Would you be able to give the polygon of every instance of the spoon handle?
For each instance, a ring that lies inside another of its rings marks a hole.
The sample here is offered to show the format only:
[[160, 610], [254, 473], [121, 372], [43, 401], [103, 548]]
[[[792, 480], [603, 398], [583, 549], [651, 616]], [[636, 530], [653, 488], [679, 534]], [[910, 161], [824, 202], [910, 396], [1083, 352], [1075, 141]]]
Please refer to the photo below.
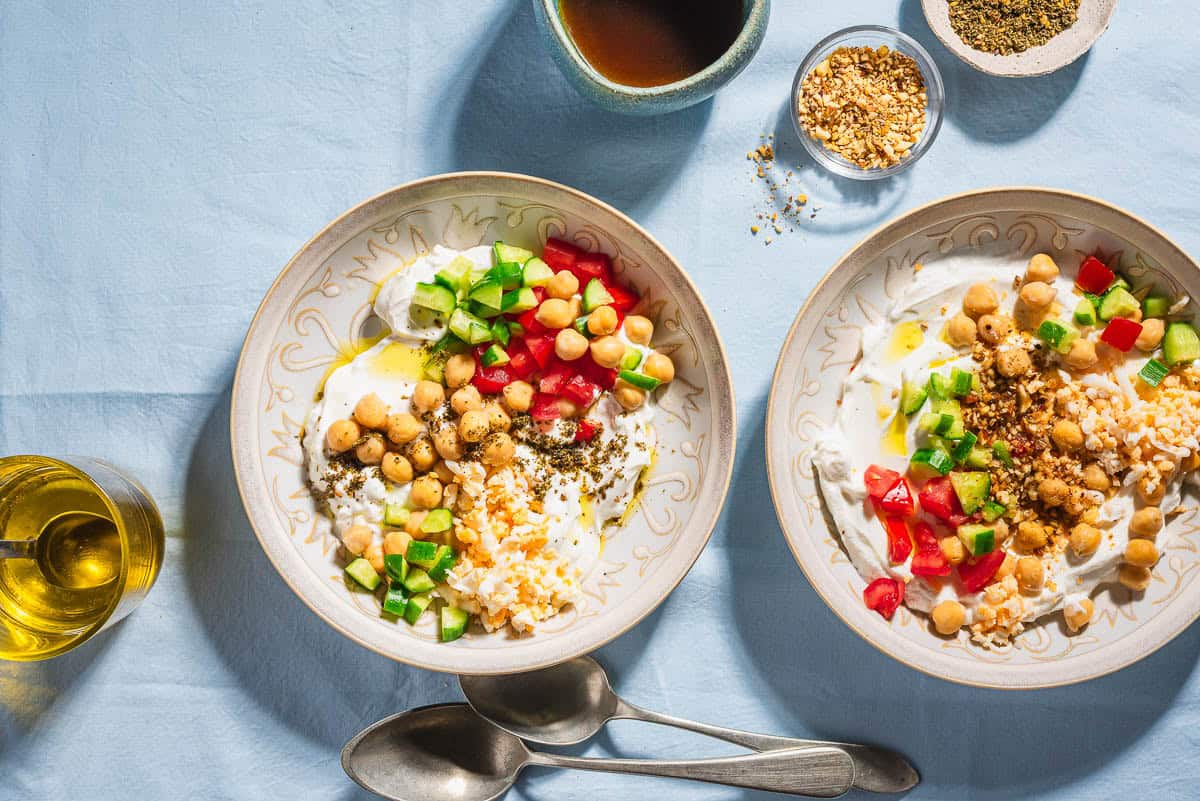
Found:
[[712, 759], [682, 761], [584, 758], [538, 752], [530, 754], [530, 763], [544, 766], [687, 779], [752, 789], [815, 797], [832, 798], [846, 793], [852, 785], [854, 774], [852, 762], [844, 751], [831, 747], [811, 747], [779, 750], [764, 753]]
[[34, 558], [35, 554], [36, 540], [0, 540], [0, 559], [15, 558]]
[[826, 742], [762, 734], [727, 728], [667, 715], [638, 707], [619, 699], [615, 717], [632, 719], [684, 729], [716, 738], [757, 751], [762, 751], [810, 746], [823, 746], [831, 744]]

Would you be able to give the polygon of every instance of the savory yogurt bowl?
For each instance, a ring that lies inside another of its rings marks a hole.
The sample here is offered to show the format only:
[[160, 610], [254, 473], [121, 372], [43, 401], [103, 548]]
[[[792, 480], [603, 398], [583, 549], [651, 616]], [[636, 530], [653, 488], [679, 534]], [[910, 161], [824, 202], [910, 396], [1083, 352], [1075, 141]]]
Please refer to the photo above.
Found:
[[550, 182], [496, 172], [433, 177], [392, 190], [347, 212], [302, 249], [280, 276], [251, 327], [235, 382], [231, 431], [238, 481], [251, 522], [271, 561], [306, 604], [347, 636], [389, 657], [431, 669], [462, 673], [514, 672], [544, 666], [596, 648], [646, 616], [678, 584], [708, 539], [728, 483], [734, 443], [732, 393], [721, 343], [702, 302], [679, 266], [637, 225], [601, 202]]
[[[1159, 647], [1196, 617], [1200, 607], [1188, 589], [1196, 567], [1197, 503], [1195, 323], [1193, 303], [1200, 273], [1188, 258], [1151, 227], [1095, 200], [1044, 190], [996, 190], [955, 197], [912, 212], [869, 238], [835, 268], [802, 311], [781, 356], [769, 412], [768, 455], [774, 498], [789, 541], [808, 577], [838, 615], [877, 646], [914, 667], [963, 683], [1015, 688], [1074, 682], [1119, 668]], [[820, 534], [813, 536], [793, 524], [806, 519]]]

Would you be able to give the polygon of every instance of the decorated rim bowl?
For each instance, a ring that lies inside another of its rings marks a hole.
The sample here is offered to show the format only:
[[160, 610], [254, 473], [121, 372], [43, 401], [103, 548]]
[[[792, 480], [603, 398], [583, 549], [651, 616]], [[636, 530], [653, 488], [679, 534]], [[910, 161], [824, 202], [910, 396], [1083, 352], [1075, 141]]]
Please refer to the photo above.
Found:
[[[656, 240], [623, 213], [579, 191], [549, 181], [516, 174], [477, 172], [434, 176], [396, 187], [343, 213], [300, 249], [271, 286], [249, 329], [237, 369], [231, 404], [231, 444], [238, 487], [251, 525], [269, 560], [298, 597], [315, 613], [348, 638], [389, 658], [428, 669], [463, 674], [492, 674], [533, 670], [594, 650], [634, 626], [661, 603], [686, 574], [710, 538], [728, 487], [734, 456], [736, 427], [732, 384], [721, 339], [706, 306], [684, 270]], [[344, 579], [338, 539], [305, 482], [302, 427], [327, 374], [369, 346], [384, 331], [371, 309], [378, 283], [439, 243], [460, 250], [498, 239], [538, 247], [551, 235], [612, 255], [616, 275], [643, 295], [639, 311], [655, 321], [657, 349], [670, 354], [677, 368], [676, 379], [656, 392], [658, 449], [637, 507], [623, 526], [607, 529], [599, 564], [583, 581], [583, 598], [527, 636], [472, 628], [455, 643], [439, 643], [433, 614], [413, 626], [382, 616], [375, 595], [353, 589]]]

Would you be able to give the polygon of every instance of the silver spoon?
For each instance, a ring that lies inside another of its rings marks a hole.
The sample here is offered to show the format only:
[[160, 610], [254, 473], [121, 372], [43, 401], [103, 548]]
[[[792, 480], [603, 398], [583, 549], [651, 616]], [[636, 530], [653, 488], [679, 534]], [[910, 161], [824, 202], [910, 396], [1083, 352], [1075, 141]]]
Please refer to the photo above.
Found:
[[112, 520], [93, 513], [76, 511], [63, 513], [49, 520], [34, 539], [0, 540], [0, 559], [33, 559], [47, 581], [60, 587], [76, 590], [94, 589], [110, 582], [118, 576], [120, 568], [119, 532]]
[[788, 748], [823, 746], [835, 746], [849, 755], [855, 767], [854, 787], [872, 792], [897, 793], [909, 790], [919, 782], [919, 774], [903, 757], [892, 751], [872, 746], [790, 738], [740, 731], [669, 716], [636, 707], [615, 694], [601, 665], [586, 655], [542, 670], [518, 674], [490, 676], [460, 676], [460, 684], [471, 706], [481, 715], [503, 729], [523, 739], [546, 745], [569, 745], [581, 742], [595, 735], [608, 720], [633, 719], [672, 726], [715, 737], [760, 752]]
[[854, 771], [848, 756], [837, 748], [788, 749], [726, 758], [683, 761], [672, 761], [584, 758], [530, 751], [518, 737], [507, 733], [480, 717], [467, 704], [445, 704], [414, 709], [379, 721], [352, 738], [342, 750], [342, 766], [350, 778], [369, 791], [395, 801], [491, 801], [512, 787], [522, 769], [531, 765], [680, 778], [775, 792], [833, 798], [850, 789]]

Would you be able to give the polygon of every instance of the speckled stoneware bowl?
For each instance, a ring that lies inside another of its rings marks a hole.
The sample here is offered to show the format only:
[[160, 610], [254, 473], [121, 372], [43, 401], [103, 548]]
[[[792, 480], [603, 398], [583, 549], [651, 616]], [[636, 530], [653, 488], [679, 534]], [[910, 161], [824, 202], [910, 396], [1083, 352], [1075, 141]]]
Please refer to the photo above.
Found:
[[970, 644], [964, 631], [952, 639], [933, 634], [926, 616], [901, 607], [890, 623], [866, 607], [861, 596], [866, 583], [848, 560], [825, 513], [810, 460], [815, 437], [833, 424], [842, 380], [859, 356], [862, 329], [880, 316], [915, 277], [914, 266], [962, 252], [1029, 255], [1045, 251], [1068, 262], [1097, 251], [1117, 256], [1124, 272], [1137, 280], [1156, 280], [1176, 291], [1200, 298], [1200, 268], [1181, 249], [1148, 224], [1099, 200], [1054, 190], [1013, 188], [978, 191], [952, 197], [915, 209], [874, 232], [840, 260], [822, 280], [801, 309], [783, 347], [774, 378], [767, 420], [766, 451], [773, 498], [787, 541], [813, 587], [848, 626], [879, 649], [915, 669], [959, 683], [1007, 689], [1033, 688], [1073, 683], [1107, 674], [1145, 657], [1183, 631], [1200, 613], [1200, 512], [1192, 496], [1188, 509], [1167, 522], [1180, 533], [1154, 570], [1150, 589], [1136, 594], [1118, 585], [1094, 594], [1097, 615], [1084, 631], [1071, 637], [1060, 614], [1048, 616], [1016, 638], [1014, 647], [988, 651]]
[[732, 45], [718, 60], [701, 71], [683, 80], [655, 87], [634, 87], [613, 82], [594, 69], [583, 56], [567, 31], [559, 12], [559, 0], [533, 0], [539, 27], [552, 56], [564, 75], [581, 94], [605, 109], [620, 113], [642, 115], [662, 114], [682, 109], [707, 99], [743, 70], [758, 50], [766, 31], [770, 9], [770, 0], [744, 0], [742, 29]]
[[[735, 413], [732, 386], [723, 346], [707, 308], [681, 266], [645, 231], [616, 209], [573, 189], [536, 178], [502, 173], [459, 173], [432, 177], [392, 189], [344, 213], [304, 246], [281, 273], [263, 301], [247, 335], [232, 392], [231, 433], [235, 470], [246, 513], [270, 561], [303, 602], [333, 627], [360, 644], [396, 660], [438, 671], [472, 674], [518, 672], [546, 666], [595, 649], [633, 626], [662, 602], [688, 571], [708, 541], [728, 488], [735, 446]], [[337, 555], [339, 542], [304, 484], [301, 427], [328, 371], [352, 358], [381, 327], [370, 306], [378, 282], [437, 244], [463, 249], [500, 239], [536, 248], [551, 235], [612, 254], [616, 274], [643, 295], [641, 311], [655, 321], [655, 346], [673, 356], [677, 378], [657, 393], [659, 449], [641, 501], [625, 527], [609, 530], [599, 566], [584, 583], [584, 598], [528, 637], [473, 628], [456, 643], [439, 644], [432, 614], [415, 627], [382, 618], [377, 598], [346, 585]]]
[[1031, 77], [1048, 74], [1072, 63], [1088, 51], [1107, 29], [1116, 7], [1116, 0], [1080, 0], [1076, 23], [1044, 44], [1019, 53], [1008, 55], [998, 55], [977, 50], [964, 43], [951, 26], [948, 0], [921, 0], [927, 22], [942, 44], [964, 62], [983, 72], [1002, 77]]

